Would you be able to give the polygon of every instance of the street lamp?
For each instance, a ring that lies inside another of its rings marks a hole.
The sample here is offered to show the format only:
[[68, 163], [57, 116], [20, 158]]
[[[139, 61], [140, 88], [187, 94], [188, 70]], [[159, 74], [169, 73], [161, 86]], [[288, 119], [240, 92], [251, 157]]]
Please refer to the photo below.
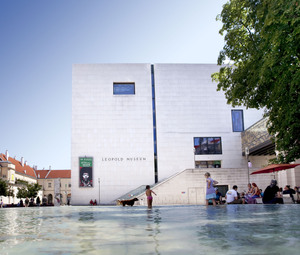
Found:
[[100, 178], [98, 178], [99, 190], [99, 198], [98, 203], [100, 206]]
[[245, 149], [245, 153], [247, 161], [247, 165], [248, 175], [248, 183], [247, 184], [251, 183], [250, 182], [249, 167], [249, 149], [247, 146]]

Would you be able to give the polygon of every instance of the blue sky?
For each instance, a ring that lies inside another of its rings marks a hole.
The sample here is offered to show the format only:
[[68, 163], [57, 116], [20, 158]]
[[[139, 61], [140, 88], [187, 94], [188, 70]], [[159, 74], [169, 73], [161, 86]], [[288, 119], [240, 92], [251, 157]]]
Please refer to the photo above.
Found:
[[1, 97], [0, 154], [8, 150], [10, 155], [19, 160], [23, 156], [30, 166], [37, 165], [39, 169], [48, 169], [51, 164], [51, 169], [71, 169], [71, 114], [72, 64], [77, 63], [216, 63], [218, 55], [224, 44], [223, 38], [218, 34], [221, 24], [214, 19], [221, 11], [225, 0], [125, 0], [34, 0], [0, 0], [0, 89]]

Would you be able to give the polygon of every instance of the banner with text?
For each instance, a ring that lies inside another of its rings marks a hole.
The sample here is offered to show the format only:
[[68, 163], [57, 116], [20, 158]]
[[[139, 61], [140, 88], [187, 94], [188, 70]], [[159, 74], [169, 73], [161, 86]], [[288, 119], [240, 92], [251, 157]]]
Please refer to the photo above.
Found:
[[91, 157], [80, 157], [79, 160], [79, 166], [80, 170], [79, 179], [79, 186], [82, 187], [93, 187], [93, 158]]

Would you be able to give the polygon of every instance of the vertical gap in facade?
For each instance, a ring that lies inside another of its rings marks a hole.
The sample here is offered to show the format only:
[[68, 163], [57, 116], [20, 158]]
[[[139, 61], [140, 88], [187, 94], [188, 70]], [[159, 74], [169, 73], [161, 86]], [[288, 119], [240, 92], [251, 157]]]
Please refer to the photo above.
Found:
[[157, 158], [157, 140], [156, 123], [156, 114], [155, 97], [155, 87], [154, 70], [154, 65], [151, 65], [151, 76], [152, 94], [152, 99], [153, 117], [153, 130], [154, 148], [154, 167], [155, 183], [159, 182], [158, 181], [158, 175]]

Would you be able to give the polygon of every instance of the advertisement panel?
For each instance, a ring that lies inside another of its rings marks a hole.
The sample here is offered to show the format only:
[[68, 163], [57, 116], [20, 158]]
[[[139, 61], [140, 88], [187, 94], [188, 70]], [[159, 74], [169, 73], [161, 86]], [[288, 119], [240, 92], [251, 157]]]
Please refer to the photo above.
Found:
[[79, 187], [93, 187], [93, 158], [91, 157], [80, 157], [79, 160], [79, 172], [80, 170], [79, 177]]

